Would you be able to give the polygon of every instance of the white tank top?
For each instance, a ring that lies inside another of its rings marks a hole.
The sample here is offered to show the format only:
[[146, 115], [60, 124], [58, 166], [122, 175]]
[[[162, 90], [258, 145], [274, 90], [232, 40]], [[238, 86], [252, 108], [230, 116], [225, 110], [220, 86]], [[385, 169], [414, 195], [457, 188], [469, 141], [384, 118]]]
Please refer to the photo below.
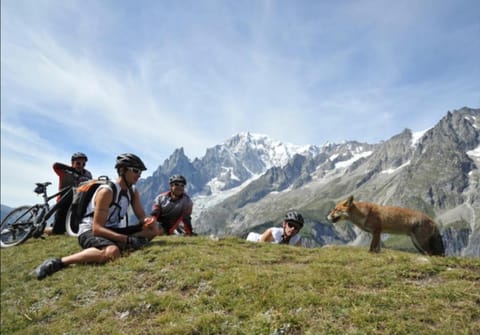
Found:
[[[280, 228], [275, 227], [271, 228], [273, 239], [272, 243], [280, 243], [282, 240], [283, 228]], [[253, 232], [250, 232], [247, 237], [247, 241], [256, 242], [258, 242], [261, 236], [261, 234]], [[294, 245], [300, 240], [301, 236], [297, 234], [290, 239], [289, 243], [290, 245]]]
[[[118, 181], [114, 182], [117, 191], [116, 194], [116, 199], [113, 200], [116, 205], [110, 206], [105, 227], [109, 228], [123, 228], [127, 226], [128, 209], [131, 202], [130, 195], [129, 191], [121, 192], [121, 187]], [[93, 221], [93, 215], [83, 218], [79, 227], [79, 234], [92, 229]], [[108, 188], [113, 192], [112, 188], [107, 184], [105, 184], [98, 187], [93, 196], [90, 202], [87, 207], [86, 213], [93, 213], [95, 209], [95, 199], [98, 192], [101, 188]], [[134, 186], [132, 186], [133, 191], [135, 191]]]
[[[280, 228], [274, 227], [275, 228], [271, 228], [273, 239], [274, 239], [273, 243], [279, 243], [282, 241], [283, 229], [284, 228]], [[292, 245], [294, 245], [300, 240], [301, 236], [297, 234], [296, 234], [289, 240], [289, 244]]]

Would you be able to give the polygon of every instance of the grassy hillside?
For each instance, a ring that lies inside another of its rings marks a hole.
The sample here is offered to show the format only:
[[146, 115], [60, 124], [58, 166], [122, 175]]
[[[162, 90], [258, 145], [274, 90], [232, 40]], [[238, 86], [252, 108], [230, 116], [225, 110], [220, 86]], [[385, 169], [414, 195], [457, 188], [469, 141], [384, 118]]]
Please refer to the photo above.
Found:
[[1, 334], [247, 334], [480, 334], [480, 259], [454, 258], [431, 258], [412, 253], [383, 249], [381, 254], [369, 254], [365, 248], [335, 247], [308, 249], [279, 245], [249, 243], [234, 237], [215, 241], [205, 237], [166, 237], [155, 239], [152, 245], [104, 266], [82, 265], [72, 266], [40, 281], [31, 275], [32, 270], [47, 257], [78, 251], [76, 239], [61, 236], [40, 240], [30, 240], [20, 246], [1, 250]]

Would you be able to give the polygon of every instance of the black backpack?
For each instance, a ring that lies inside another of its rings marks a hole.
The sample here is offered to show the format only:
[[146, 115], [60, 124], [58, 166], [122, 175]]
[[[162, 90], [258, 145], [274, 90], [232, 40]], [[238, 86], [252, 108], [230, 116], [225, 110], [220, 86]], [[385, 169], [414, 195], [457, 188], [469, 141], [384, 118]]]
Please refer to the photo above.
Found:
[[[73, 189], [73, 199], [67, 215], [67, 222], [66, 222], [68, 234], [74, 236], [78, 234], [79, 225], [83, 218], [89, 216], [93, 216], [93, 212], [89, 213], [86, 213], [89, 202], [90, 203], [93, 196], [98, 187], [102, 185], [108, 184], [113, 191], [112, 202], [109, 207], [116, 205], [117, 193], [117, 186], [106, 176], [100, 176], [99, 178], [83, 182]], [[130, 201], [133, 199], [134, 193], [131, 187], [129, 189], [130, 197]]]

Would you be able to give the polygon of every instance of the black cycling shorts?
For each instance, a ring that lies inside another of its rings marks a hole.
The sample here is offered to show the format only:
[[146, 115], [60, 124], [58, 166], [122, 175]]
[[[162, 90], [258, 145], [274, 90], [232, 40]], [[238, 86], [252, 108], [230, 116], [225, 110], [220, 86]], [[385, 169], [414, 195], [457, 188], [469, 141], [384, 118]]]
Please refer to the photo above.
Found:
[[78, 241], [80, 245], [83, 249], [85, 249], [93, 247], [99, 249], [103, 249], [107, 247], [107, 246], [114, 245], [118, 246], [122, 251], [125, 247], [123, 243], [115, 242], [103, 237], [98, 236], [94, 236], [92, 230], [90, 230], [83, 233], [78, 236]]
[[[126, 247], [125, 243], [116, 242], [103, 237], [98, 236], [94, 236], [92, 230], [89, 230], [78, 236], [78, 241], [81, 247], [85, 249], [92, 247], [99, 249], [103, 249], [108, 246], [113, 245], [117, 245], [123, 251]], [[126, 235], [132, 235], [142, 230], [142, 225], [134, 225], [136, 226], [131, 226], [123, 228], [108, 228], [118, 233]]]

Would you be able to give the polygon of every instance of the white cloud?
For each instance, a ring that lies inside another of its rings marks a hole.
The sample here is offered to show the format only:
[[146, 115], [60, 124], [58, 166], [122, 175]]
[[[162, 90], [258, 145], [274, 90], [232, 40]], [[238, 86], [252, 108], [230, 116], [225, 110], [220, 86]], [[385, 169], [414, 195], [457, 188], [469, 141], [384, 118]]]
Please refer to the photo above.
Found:
[[[440, 4], [431, 1], [390, 3], [371, 1], [284, 3], [265, 1], [246, 3], [232, 1], [192, 2], [99, 2], [40, 0], [34, 1], [1, 1], [2, 11], [2, 72], [2, 203], [18, 205], [18, 198], [31, 193], [30, 186], [23, 178], [31, 158], [25, 149], [31, 148], [38, 153], [32, 179], [57, 178], [49, 168], [55, 160], [67, 161], [73, 151], [84, 151], [90, 156], [89, 165], [94, 174], [112, 174], [114, 157], [121, 152], [135, 152], [144, 158], [150, 173], [177, 148], [182, 146], [191, 158], [203, 155], [206, 149], [241, 131], [263, 133], [282, 141], [297, 144], [318, 144], [352, 139], [373, 142], [389, 138], [407, 127], [416, 130], [431, 127], [449, 110], [465, 106], [476, 107], [480, 106], [479, 83], [480, 70], [476, 57], [480, 50], [478, 18], [473, 14], [480, 8], [476, 1], [444, 1]], [[17, 201], [9, 195], [18, 192]]]

